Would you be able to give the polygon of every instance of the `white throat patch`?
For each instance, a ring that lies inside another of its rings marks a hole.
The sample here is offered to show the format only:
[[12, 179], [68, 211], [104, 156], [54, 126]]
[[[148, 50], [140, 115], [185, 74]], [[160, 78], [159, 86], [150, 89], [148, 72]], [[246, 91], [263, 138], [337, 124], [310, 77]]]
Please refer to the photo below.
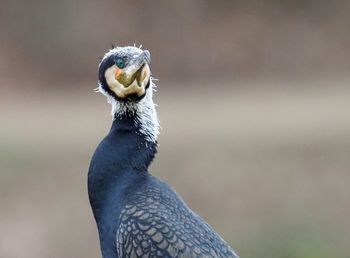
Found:
[[111, 104], [112, 108], [111, 113], [114, 120], [116, 117], [121, 116], [127, 113], [131, 113], [135, 115], [136, 118], [135, 123], [140, 126], [140, 133], [145, 135], [147, 141], [156, 142], [159, 132], [160, 127], [156, 111], [155, 105], [153, 101], [153, 92], [156, 86], [150, 77], [150, 87], [146, 90], [146, 94], [139, 102], [123, 102], [117, 101], [114, 97], [110, 95], [104, 90], [102, 86], [99, 81], [98, 93], [100, 92], [107, 97], [107, 101]]

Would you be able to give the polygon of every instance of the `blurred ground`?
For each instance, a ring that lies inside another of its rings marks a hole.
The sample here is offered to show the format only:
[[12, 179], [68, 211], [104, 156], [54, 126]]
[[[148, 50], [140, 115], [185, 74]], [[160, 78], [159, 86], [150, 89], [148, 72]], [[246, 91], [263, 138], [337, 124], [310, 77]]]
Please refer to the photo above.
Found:
[[[156, 97], [162, 129], [158, 156], [152, 166], [152, 173], [165, 180], [179, 192], [194, 210], [199, 213], [234, 246], [241, 257], [293, 257], [307, 258], [350, 257], [348, 241], [350, 237], [349, 207], [350, 193], [350, 161], [349, 157], [350, 143], [350, 94], [349, 81], [322, 80], [300, 81], [257, 81], [246, 81], [208, 84], [194, 83], [185, 91], [175, 90], [181, 85], [161, 83]], [[0, 115], [2, 119], [0, 138], [0, 201], [1, 205], [0, 226], [2, 233], [0, 237], [0, 257], [13, 258], [100, 257], [96, 228], [89, 206], [86, 185], [86, 174], [90, 158], [97, 144], [109, 129], [111, 121], [109, 107], [102, 96], [92, 93], [95, 82], [89, 81], [78, 85], [50, 85], [51, 89], [72, 88], [69, 92], [56, 90], [5, 91], [0, 97]], [[21, 88], [13, 82], [2, 82], [12, 88]]]

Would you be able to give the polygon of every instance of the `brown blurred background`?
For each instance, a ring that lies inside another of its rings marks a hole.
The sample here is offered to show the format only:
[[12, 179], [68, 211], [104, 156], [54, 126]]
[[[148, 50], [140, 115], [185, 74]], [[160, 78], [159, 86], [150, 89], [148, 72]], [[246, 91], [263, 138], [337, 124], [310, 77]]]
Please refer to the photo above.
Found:
[[112, 43], [118, 45], [141, 44], [152, 52], [152, 72], [159, 82], [156, 100], [162, 127], [158, 156], [152, 166], [152, 173], [166, 181], [178, 191], [195, 211], [201, 214], [235, 248], [242, 258], [264, 257], [307, 258], [350, 257], [350, 115], [350, 29], [350, 1], [299, 0], [237, 1], [180, 0], [176, 1], [88, 1], [0, 0], [0, 112], [2, 124], [0, 134], [0, 258], [23, 258], [100, 257], [96, 227], [89, 207], [86, 185], [86, 175], [90, 158], [97, 144], [107, 132], [111, 123], [110, 108], [103, 97], [94, 93], [99, 59]]

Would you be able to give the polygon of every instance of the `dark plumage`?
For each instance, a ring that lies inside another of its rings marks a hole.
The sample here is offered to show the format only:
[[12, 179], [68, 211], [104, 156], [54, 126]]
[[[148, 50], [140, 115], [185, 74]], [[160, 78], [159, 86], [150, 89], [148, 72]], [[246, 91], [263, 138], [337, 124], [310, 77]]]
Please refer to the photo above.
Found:
[[[151, 112], [154, 105], [151, 97], [138, 100], [131, 100], [126, 97], [125, 101], [120, 99], [114, 99], [120, 103], [115, 103], [114, 119], [111, 130], [98, 146], [91, 160], [88, 177], [88, 184], [90, 201], [97, 224], [99, 233], [102, 254], [104, 258], [131, 257], [238, 257], [222, 238], [201, 218], [192, 211], [188, 207], [177, 193], [166, 184], [154, 177], [148, 172], [148, 168], [156, 153], [157, 142], [149, 130], [157, 130], [158, 123], [151, 120], [155, 116], [150, 116], [145, 120], [141, 117], [144, 111], [140, 111], [139, 106], [153, 105], [147, 112]], [[109, 85], [102, 85], [100, 79], [100, 90]], [[113, 54], [105, 56], [105, 58], [113, 58]], [[150, 84], [148, 80], [143, 87]], [[145, 95], [151, 93], [148, 89]], [[106, 73], [100, 70], [100, 74]]]

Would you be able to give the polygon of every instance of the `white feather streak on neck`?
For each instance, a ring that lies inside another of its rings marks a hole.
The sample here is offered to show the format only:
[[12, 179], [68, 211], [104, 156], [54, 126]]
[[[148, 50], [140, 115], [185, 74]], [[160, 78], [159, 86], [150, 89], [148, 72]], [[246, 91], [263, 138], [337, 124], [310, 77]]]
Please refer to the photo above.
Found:
[[123, 103], [118, 101], [104, 90], [99, 83], [99, 92], [106, 96], [108, 103], [110, 103], [112, 107], [111, 114], [114, 120], [116, 117], [125, 115], [126, 114], [134, 114], [136, 119], [134, 122], [140, 126], [140, 133], [145, 136], [146, 140], [152, 142], [156, 142], [157, 140], [160, 128], [156, 110], [155, 105], [153, 101], [153, 91], [155, 91], [155, 85], [151, 79], [151, 83], [150, 87], [146, 90], [146, 94], [140, 101], [136, 102], [127, 102]]

